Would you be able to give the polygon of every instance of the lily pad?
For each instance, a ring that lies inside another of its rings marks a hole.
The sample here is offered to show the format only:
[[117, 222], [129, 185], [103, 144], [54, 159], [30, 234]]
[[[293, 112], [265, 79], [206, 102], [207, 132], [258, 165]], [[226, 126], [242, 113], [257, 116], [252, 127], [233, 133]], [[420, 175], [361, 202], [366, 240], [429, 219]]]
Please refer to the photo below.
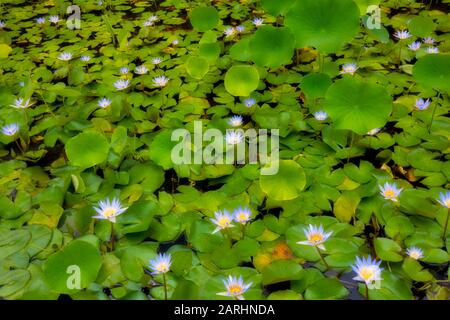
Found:
[[308, 46], [313, 47], [324, 53], [332, 53], [339, 49], [356, 35], [359, 29], [359, 10], [356, 4], [351, 0], [333, 1], [335, 0], [303, 0], [296, 2], [286, 15], [285, 24], [294, 32], [296, 39], [296, 48], [302, 48]]
[[378, 128], [383, 127], [386, 123], [392, 110], [392, 98], [382, 86], [347, 78], [336, 81], [328, 90], [325, 98], [324, 109], [330, 116], [333, 121], [335, 128], [351, 130], [359, 134], [365, 134], [374, 128]]

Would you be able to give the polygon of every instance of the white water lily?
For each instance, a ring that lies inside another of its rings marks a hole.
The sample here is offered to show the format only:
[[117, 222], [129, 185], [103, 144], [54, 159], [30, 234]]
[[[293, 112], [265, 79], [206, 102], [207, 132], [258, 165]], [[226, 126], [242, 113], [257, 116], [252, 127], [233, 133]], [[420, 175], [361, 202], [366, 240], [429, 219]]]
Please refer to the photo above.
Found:
[[304, 231], [307, 240], [297, 242], [297, 244], [307, 245], [316, 247], [322, 250], [325, 250], [323, 243], [331, 236], [332, 232], [325, 232], [321, 224], [319, 227], [318, 227], [314, 225], [310, 224]]
[[35, 103], [31, 103], [29, 98], [25, 100], [24, 98], [17, 98], [11, 106], [15, 108], [21, 109], [25, 109], [33, 105]]
[[163, 61], [162, 58], [158, 57], [156, 57], [152, 59], [151, 62], [153, 65], [157, 65], [161, 63]]
[[148, 72], [148, 68], [146, 66], [142, 65], [143, 66], [138, 66], [136, 67], [134, 72], [137, 74], [142, 75], [147, 73]]
[[222, 211], [224, 212], [220, 211], [214, 213], [215, 217], [210, 219], [216, 226], [216, 229], [212, 232], [213, 234], [219, 231], [227, 228], [234, 227], [234, 225], [232, 225], [233, 217], [229, 214], [227, 210]]
[[67, 61], [71, 60], [73, 56], [72, 55], [72, 54], [68, 52], [65, 52], [61, 53], [58, 57], [58, 59], [63, 61]]
[[11, 123], [13, 124], [6, 125], [1, 128], [1, 132], [5, 135], [9, 136], [13, 136], [18, 132], [19, 128], [18, 124], [16, 123]]
[[406, 253], [409, 257], [413, 259], [418, 260], [424, 257], [423, 250], [417, 247], [414, 246], [409, 248], [406, 251]]
[[119, 199], [117, 198], [113, 198], [112, 202], [108, 199], [99, 201], [98, 203], [98, 207], [94, 207], [94, 209], [97, 213], [98, 214], [92, 217], [92, 218], [104, 220], [108, 220], [114, 223], [115, 223], [117, 217], [128, 209], [128, 207], [122, 207], [122, 205]]
[[106, 98], [107, 97], [103, 98], [99, 100], [98, 101], [98, 106], [102, 108], [106, 108], [111, 105], [112, 101], [108, 99]]
[[153, 270], [152, 275], [161, 274], [163, 274], [169, 272], [172, 263], [171, 260], [171, 256], [172, 255], [163, 253], [164, 254], [158, 254], [156, 258], [155, 259], [151, 259], [149, 263], [149, 267]]
[[352, 267], [353, 271], [358, 275], [352, 279], [363, 282], [367, 285], [370, 285], [377, 281], [381, 281], [382, 280], [381, 276], [381, 272], [383, 269], [379, 267], [381, 263], [381, 261], [372, 260], [371, 256], [369, 254], [368, 258], [363, 258], [357, 257], [355, 263]]
[[238, 144], [242, 142], [244, 138], [243, 134], [239, 131], [233, 131], [227, 130], [227, 132], [225, 138], [227, 144], [233, 145]]
[[242, 116], [238, 115], [235, 115], [231, 117], [228, 122], [231, 126], [237, 127], [242, 125], [243, 121], [243, 120]]
[[244, 300], [243, 294], [251, 287], [253, 283], [251, 282], [250, 282], [246, 284], [241, 275], [238, 279], [237, 277], [229, 276], [228, 279], [224, 280], [223, 282], [227, 291], [217, 293], [217, 295], [228, 296], [233, 297], [239, 300]]
[[49, 21], [52, 23], [57, 24], [60, 20], [58, 15], [53, 15], [49, 17]]
[[154, 78], [153, 79], [153, 85], [157, 87], [162, 87], [166, 86], [169, 80], [169, 78], [168, 78], [163, 75], [162, 76], [158, 76]]
[[130, 83], [130, 81], [129, 80], [119, 79], [113, 84], [116, 89], [120, 91], [121, 90], [123, 90], [129, 87]]
[[256, 25], [254, 26], [258, 27], [262, 25], [263, 25], [264, 20], [261, 18], [254, 18], [252, 21], [253, 25]]
[[313, 114], [315, 119], [319, 121], [323, 121], [327, 119], [328, 118], [328, 114], [324, 111], [320, 110], [321, 111], [318, 111]]
[[394, 202], [398, 202], [398, 199], [397, 199], [403, 189], [402, 188], [398, 188], [395, 183], [390, 183], [386, 182], [383, 186], [379, 186], [380, 190], [380, 194], [387, 200], [390, 200]]

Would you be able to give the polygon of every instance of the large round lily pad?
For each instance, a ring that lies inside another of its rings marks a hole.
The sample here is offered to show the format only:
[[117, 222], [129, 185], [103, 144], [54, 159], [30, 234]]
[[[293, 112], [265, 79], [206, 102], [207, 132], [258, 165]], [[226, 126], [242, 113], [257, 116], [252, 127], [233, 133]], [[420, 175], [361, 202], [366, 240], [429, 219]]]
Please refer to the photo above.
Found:
[[85, 168], [94, 166], [103, 162], [107, 159], [109, 148], [108, 142], [105, 136], [97, 132], [86, 132], [76, 135], [78, 136], [73, 137], [67, 141], [65, 148], [67, 156], [71, 164], [77, 166]]
[[251, 58], [257, 65], [269, 67], [278, 67], [282, 65], [291, 63], [295, 47], [295, 38], [292, 32], [287, 27], [278, 28], [268, 25], [266, 25], [259, 28], [258, 29], [250, 40], [249, 45], [249, 49]]
[[333, 121], [336, 128], [351, 130], [359, 134], [364, 134], [374, 128], [378, 128], [383, 127], [386, 123], [392, 110], [392, 99], [384, 87], [379, 85], [363, 82], [354, 79], [347, 78], [336, 81], [328, 90], [325, 98], [324, 107], [325, 110]]
[[417, 61], [413, 68], [413, 76], [422, 86], [439, 90], [450, 93], [450, 55], [438, 54], [431, 55], [427, 55]]
[[357, 33], [359, 29], [359, 10], [356, 4], [351, 0], [303, 0], [297, 2], [286, 15], [285, 24], [295, 33], [297, 46], [299, 48], [309, 46], [314, 47], [324, 53], [331, 53], [337, 50], [344, 44], [352, 39]]
[[188, 74], [192, 77], [196, 79], [202, 79], [207, 73], [209, 69], [209, 65], [207, 60], [205, 58], [199, 57], [190, 57], [186, 62], [186, 70]]
[[198, 31], [204, 32], [216, 27], [219, 22], [219, 16], [218, 12], [214, 7], [210, 6], [203, 7], [197, 7], [193, 9], [189, 15], [190, 22], [194, 28]]
[[96, 247], [86, 241], [80, 240], [75, 240], [67, 245], [64, 249], [49, 257], [44, 264], [43, 268], [46, 281], [53, 290], [62, 293], [72, 293], [86, 287], [95, 280], [100, 269], [101, 263], [100, 253]]
[[227, 91], [231, 94], [235, 96], [249, 96], [251, 92], [255, 90], [258, 86], [259, 80], [259, 74], [254, 66], [244, 65], [239, 65], [237, 66], [233, 66], [229, 69], [225, 75], [224, 82], [225, 87]]
[[278, 173], [274, 175], [260, 175], [260, 186], [270, 199], [279, 201], [286, 200], [291, 200], [297, 198], [306, 185], [306, 178], [304, 170], [299, 164], [292, 160], [280, 160]]

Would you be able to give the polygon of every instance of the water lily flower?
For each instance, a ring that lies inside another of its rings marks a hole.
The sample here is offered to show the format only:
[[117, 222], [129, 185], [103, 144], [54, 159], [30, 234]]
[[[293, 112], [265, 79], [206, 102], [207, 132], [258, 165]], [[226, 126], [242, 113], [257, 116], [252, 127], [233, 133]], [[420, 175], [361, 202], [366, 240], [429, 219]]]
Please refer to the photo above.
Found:
[[158, 76], [154, 78], [153, 79], [153, 85], [158, 87], [162, 87], [166, 86], [169, 80], [170, 79], [163, 75], [162, 76]]
[[418, 260], [424, 257], [423, 250], [417, 247], [414, 246], [407, 249], [406, 253], [409, 257], [413, 259]]
[[233, 211], [233, 217], [234, 221], [238, 222], [242, 224], [246, 224], [247, 222], [251, 220], [252, 213], [250, 209], [247, 207], [239, 207]]
[[242, 33], [244, 30], [245, 32], [245, 27], [242, 25], [240, 25], [235, 28], [237, 32]]
[[367, 135], [371, 135], [371, 136], [375, 135], [381, 131], [381, 128], [375, 128], [367, 132]]
[[431, 102], [430, 99], [425, 100], [421, 98], [418, 98], [415, 103], [415, 107], [420, 110], [426, 110], [429, 106]]
[[61, 53], [58, 57], [58, 59], [64, 61], [68, 61], [72, 59], [72, 54], [68, 52], [65, 52]]
[[119, 70], [119, 72], [123, 75], [125, 75], [129, 73], [129, 69], [126, 67], [121, 67]]
[[332, 232], [325, 232], [321, 224], [319, 227], [315, 226], [316, 225], [309, 224], [308, 228], [304, 229], [304, 233], [307, 239], [306, 241], [300, 241], [296, 243], [299, 244], [305, 245], [314, 246], [322, 250], [325, 250], [323, 243], [331, 236]]
[[244, 100], [243, 103], [246, 107], [251, 107], [256, 104], [256, 103], [255, 99], [251, 98], [248, 98]]
[[116, 89], [119, 90], [123, 90], [129, 87], [130, 83], [130, 81], [129, 80], [119, 79], [113, 84]]
[[1, 130], [3, 134], [9, 136], [13, 136], [18, 132], [19, 128], [18, 124], [17, 123], [13, 123], [8, 125], [3, 126]]
[[398, 200], [397, 198], [403, 189], [404, 188], [397, 188], [396, 184], [394, 183], [391, 184], [391, 183], [386, 182], [382, 187], [380, 184], [379, 189], [380, 187], [380, 193], [386, 200], [390, 200], [394, 202], [398, 202]]
[[449, 209], [450, 209], [450, 191], [448, 191], [444, 193], [442, 191], [439, 195], [439, 199], [438, 202], [443, 206]]
[[231, 117], [228, 122], [231, 126], [237, 127], [241, 125], [242, 125], [243, 120], [242, 116], [236, 115], [235, 115]]
[[6, 27], [6, 23], [0, 20], [0, 29], [2, 29]]
[[228, 129], [225, 138], [225, 139], [227, 143], [233, 145], [238, 144], [242, 142], [244, 137], [242, 133], [238, 131], [230, 131]]
[[12, 107], [20, 109], [24, 109], [29, 107], [33, 105], [35, 103], [31, 103], [29, 98], [26, 100], [25, 100], [22, 98], [17, 98], [16, 100], [15, 98], [14, 104], [11, 105]]
[[98, 214], [92, 217], [93, 218], [104, 220], [108, 220], [114, 223], [116, 222], [116, 217], [124, 212], [129, 208], [127, 207], [122, 207], [122, 205], [119, 199], [117, 198], [113, 198], [112, 202], [108, 199], [99, 201], [98, 203], [98, 207], [94, 207], [94, 209], [97, 213]]
[[159, 20], [157, 19], [159, 19], [157, 15], [152, 15], [147, 19], [150, 21], [155, 22]]
[[369, 254], [368, 258], [363, 258], [357, 257], [355, 263], [352, 267], [353, 271], [358, 275], [352, 279], [354, 280], [364, 282], [369, 285], [376, 281], [380, 281], [382, 280], [381, 276], [381, 272], [383, 269], [379, 267], [381, 263], [381, 261], [372, 260], [371, 256]]
[[91, 60], [91, 57], [88, 55], [84, 55], [80, 57], [80, 60], [84, 62], [87, 62]]
[[321, 111], [318, 111], [313, 114], [315, 119], [319, 121], [323, 121], [327, 119], [328, 118], [328, 114], [324, 111], [320, 110]]
[[57, 24], [60, 20], [58, 15], [53, 15], [49, 17], [49, 21], [52, 23]]
[[356, 64], [357, 63], [349, 63], [342, 65], [342, 71], [341, 69], [340, 74], [347, 74], [354, 75], [358, 68]]
[[228, 37], [234, 35], [236, 33], [236, 29], [233, 27], [227, 27], [224, 31], [225, 36]]
[[162, 58], [158, 57], [156, 57], [152, 59], [151, 62], [153, 65], [156, 65], [162, 62], [163, 61]]
[[106, 108], [111, 105], [112, 101], [105, 97], [106, 98], [103, 98], [99, 100], [98, 101], [98, 106], [102, 108]]
[[39, 24], [44, 24], [46, 20], [45, 17], [40, 17], [36, 19], [36, 23]]
[[159, 253], [156, 258], [149, 261], [149, 267], [153, 270], [152, 275], [161, 274], [162, 274], [166, 273], [170, 271], [171, 263], [171, 256], [172, 255], [163, 253], [164, 254]]
[[252, 21], [253, 25], [256, 25], [254, 26], [258, 27], [262, 25], [263, 25], [264, 20], [261, 18], [254, 18]]
[[435, 39], [431, 37], [427, 37], [422, 39], [423, 43], [431, 45], [435, 43]]
[[416, 41], [412, 43], [407, 47], [411, 50], [414, 51], [415, 51], [419, 50], [421, 46], [421, 42], [417, 41]]
[[223, 282], [225, 286], [227, 291], [223, 292], [217, 293], [217, 295], [234, 297], [235, 298], [239, 300], [244, 300], [243, 294], [251, 287], [253, 283], [251, 282], [247, 284], [245, 284], [243, 279], [241, 275], [238, 279], [237, 277], [229, 276], [228, 279], [224, 280]]
[[142, 65], [143, 66], [138, 66], [136, 67], [134, 72], [137, 74], [142, 75], [147, 73], [148, 72], [148, 68], [146, 66]]
[[146, 27], [152, 26], [154, 23], [153, 21], [147, 20], [143, 22], [143, 26]]
[[439, 53], [439, 49], [436, 47], [428, 47], [427, 49], [426, 47], [426, 52], [428, 53], [435, 54]]
[[400, 40], [403, 40], [408, 38], [412, 36], [411, 35], [408, 30], [403, 30], [399, 31], [396, 31], [394, 34], [395, 37]]
[[233, 223], [232, 225], [233, 218], [229, 213], [227, 210], [222, 211], [214, 212], [215, 218], [210, 218], [211, 221], [216, 225], [216, 229], [211, 233], [216, 233], [221, 230], [228, 228], [234, 227]]

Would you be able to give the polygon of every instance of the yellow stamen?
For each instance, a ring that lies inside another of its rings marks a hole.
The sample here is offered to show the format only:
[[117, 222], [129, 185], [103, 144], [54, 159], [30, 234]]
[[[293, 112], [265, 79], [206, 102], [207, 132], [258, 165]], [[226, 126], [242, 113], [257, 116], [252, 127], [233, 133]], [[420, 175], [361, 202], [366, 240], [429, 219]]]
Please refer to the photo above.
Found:
[[387, 198], [391, 199], [396, 197], [395, 191], [392, 189], [388, 189], [384, 191], [384, 196]]
[[218, 225], [223, 228], [228, 226], [230, 223], [230, 219], [226, 217], [223, 217], [218, 220]]
[[164, 272], [164, 273], [169, 271], [169, 268], [167, 264], [165, 263], [159, 263], [156, 267], [156, 269], [160, 272]]
[[103, 210], [103, 216], [107, 217], [111, 217], [115, 215], [116, 213], [116, 209], [111, 207], [109, 208], [107, 208]]
[[231, 295], [237, 295], [241, 293], [243, 288], [239, 285], [238, 284], [234, 284], [229, 286], [228, 291]]
[[309, 236], [309, 241], [313, 243], [318, 243], [323, 241], [323, 235], [319, 233], [314, 233]]
[[360, 277], [367, 281], [373, 278], [374, 274], [374, 272], [372, 268], [364, 267], [360, 269], [359, 273]]

